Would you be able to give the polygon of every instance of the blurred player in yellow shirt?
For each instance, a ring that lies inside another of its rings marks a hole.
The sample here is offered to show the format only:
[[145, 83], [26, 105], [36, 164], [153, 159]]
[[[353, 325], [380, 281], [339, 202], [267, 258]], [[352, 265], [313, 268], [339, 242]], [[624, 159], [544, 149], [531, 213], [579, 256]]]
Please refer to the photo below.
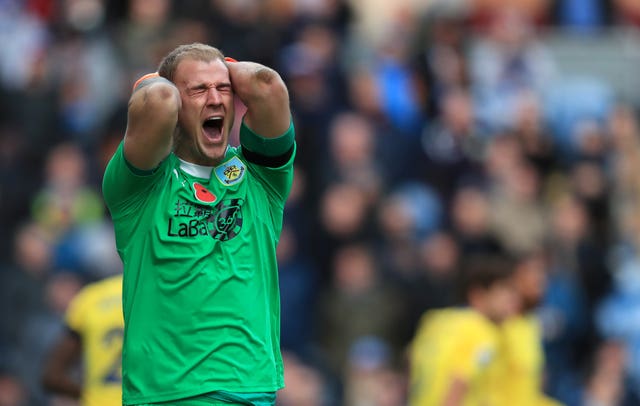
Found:
[[410, 394], [409, 405], [414, 406], [492, 406], [496, 403], [492, 399], [490, 389], [494, 387], [489, 380], [493, 378], [489, 371], [496, 355], [498, 343], [498, 324], [515, 313], [516, 298], [511, 285], [511, 275], [512, 267], [509, 262], [501, 259], [483, 257], [471, 259], [470, 265], [464, 272], [464, 283], [463, 290], [468, 306], [429, 311], [424, 315], [410, 349]]
[[[81, 290], [70, 304], [65, 317], [67, 328], [66, 332], [52, 351], [46, 365], [43, 380], [45, 388], [55, 393], [81, 399], [81, 406], [109, 406], [122, 404], [122, 393], [121, 384], [122, 380], [121, 361], [123, 330], [124, 326], [122, 304], [122, 274], [87, 285]], [[81, 384], [73, 378], [73, 369], [79, 359], [82, 360], [83, 378]]]
[[518, 314], [502, 323], [500, 327], [500, 334], [498, 350], [496, 361], [493, 365], [491, 374], [495, 374], [491, 381], [495, 385], [492, 391], [499, 406], [560, 406], [558, 402], [544, 395], [542, 388], [544, 357], [542, 346], [542, 338], [539, 321], [534, 312], [542, 300], [546, 285], [545, 260], [543, 254], [538, 251], [522, 257], [515, 265], [513, 280], [514, 289], [518, 296]]

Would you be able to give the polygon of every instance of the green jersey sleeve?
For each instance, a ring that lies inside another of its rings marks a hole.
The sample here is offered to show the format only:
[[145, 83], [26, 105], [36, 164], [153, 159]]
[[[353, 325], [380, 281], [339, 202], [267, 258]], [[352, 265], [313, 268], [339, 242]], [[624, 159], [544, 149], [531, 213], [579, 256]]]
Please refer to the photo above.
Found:
[[240, 130], [240, 141], [241, 145], [240, 152], [248, 163], [249, 168], [260, 181], [263, 186], [276, 201], [280, 201], [283, 205], [289, 193], [293, 178], [293, 164], [296, 152], [295, 131], [292, 121], [287, 131], [278, 137], [272, 138], [265, 138], [252, 131], [243, 121]]
[[113, 216], [120, 215], [124, 215], [136, 210], [136, 205], [144, 201], [143, 197], [147, 196], [154, 187], [158, 180], [162, 177], [168, 166], [169, 157], [162, 162], [155, 170], [145, 171], [136, 168], [127, 161], [124, 155], [124, 141], [122, 141], [108, 164], [104, 175], [102, 187], [103, 196], [108, 208]]

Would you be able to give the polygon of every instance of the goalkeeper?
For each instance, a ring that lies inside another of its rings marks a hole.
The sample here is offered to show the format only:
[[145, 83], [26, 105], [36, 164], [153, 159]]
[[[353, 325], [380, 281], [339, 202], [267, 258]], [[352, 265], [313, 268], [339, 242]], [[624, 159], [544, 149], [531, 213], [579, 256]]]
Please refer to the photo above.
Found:
[[[177, 47], [163, 59], [156, 74], [147, 75], [137, 82], [129, 102], [127, 127], [124, 138], [107, 167], [103, 182], [103, 195], [113, 219], [118, 251], [124, 263], [123, 304], [125, 327], [123, 350], [123, 405], [275, 405], [275, 392], [284, 385], [279, 333], [279, 296], [275, 250], [281, 229], [284, 204], [292, 184], [295, 143], [287, 89], [277, 72], [257, 63], [232, 61], [214, 47], [197, 43]], [[241, 122], [239, 147], [228, 146], [229, 133], [234, 122], [234, 96], [248, 108]]]

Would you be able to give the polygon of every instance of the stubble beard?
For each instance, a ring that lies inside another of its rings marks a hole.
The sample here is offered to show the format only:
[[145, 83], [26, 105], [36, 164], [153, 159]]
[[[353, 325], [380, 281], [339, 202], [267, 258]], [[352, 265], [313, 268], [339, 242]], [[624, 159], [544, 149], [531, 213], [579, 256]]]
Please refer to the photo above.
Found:
[[191, 136], [181, 127], [177, 127], [174, 134], [173, 149], [174, 153], [180, 158], [191, 163], [207, 166], [215, 166], [222, 162], [226, 153], [228, 145], [228, 134], [224, 139], [223, 143], [220, 145], [208, 150], [200, 141], [197, 135]]

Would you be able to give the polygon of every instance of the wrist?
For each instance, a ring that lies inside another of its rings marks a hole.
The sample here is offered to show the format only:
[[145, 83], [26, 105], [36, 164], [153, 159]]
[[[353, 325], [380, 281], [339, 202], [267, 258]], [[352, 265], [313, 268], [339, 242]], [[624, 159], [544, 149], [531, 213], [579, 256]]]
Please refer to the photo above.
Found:
[[138, 79], [137, 79], [132, 88], [133, 93], [134, 92], [145, 82], [151, 79], [158, 78], [160, 77], [157, 71], [152, 73], [149, 73], [142, 76]]

